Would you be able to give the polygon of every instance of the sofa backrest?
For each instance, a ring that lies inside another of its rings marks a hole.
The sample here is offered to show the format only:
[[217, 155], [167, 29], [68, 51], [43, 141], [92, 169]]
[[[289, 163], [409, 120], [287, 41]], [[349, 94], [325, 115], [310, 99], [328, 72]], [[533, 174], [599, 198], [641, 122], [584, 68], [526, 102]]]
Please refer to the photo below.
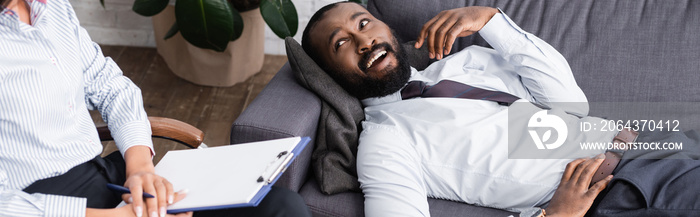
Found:
[[[683, 0], [649, 1], [629, 0], [605, 1], [593, 0], [472, 0], [383, 0], [368, 2], [369, 11], [395, 29], [401, 41], [410, 41], [416, 39], [423, 24], [442, 10], [473, 5], [499, 7], [522, 28], [549, 43], [563, 54], [569, 62], [579, 85], [587, 95], [589, 102], [700, 102], [700, 1]], [[473, 44], [487, 45], [478, 35], [459, 39], [452, 50], [457, 50]]]

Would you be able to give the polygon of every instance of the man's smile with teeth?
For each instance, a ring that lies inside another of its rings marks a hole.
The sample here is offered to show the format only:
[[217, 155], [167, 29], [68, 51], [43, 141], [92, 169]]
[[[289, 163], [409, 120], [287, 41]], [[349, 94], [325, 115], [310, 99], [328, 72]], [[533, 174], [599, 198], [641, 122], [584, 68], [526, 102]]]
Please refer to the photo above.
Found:
[[377, 52], [368, 62], [366, 66], [366, 68], [370, 68], [375, 61], [386, 54], [387, 52], [386, 50], [382, 50], [382, 51]]

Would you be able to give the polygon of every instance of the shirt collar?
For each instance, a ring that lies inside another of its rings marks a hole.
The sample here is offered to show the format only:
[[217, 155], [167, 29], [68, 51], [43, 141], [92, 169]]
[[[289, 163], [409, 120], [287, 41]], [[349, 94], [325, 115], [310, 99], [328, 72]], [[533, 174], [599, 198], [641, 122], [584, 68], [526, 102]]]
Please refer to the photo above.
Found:
[[[17, 14], [13, 11], [9, 9], [4, 7], [0, 7], [0, 15], [15, 15]], [[34, 1], [41, 2], [39, 3], [46, 4], [47, 2], [47, 0], [25, 0], [30, 7], [30, 13], [32, 9], [32, 7], [31, 6]]]
[[1, 16], [10, 15], [10, 16], [12, 15], [16, 15], [16, 13], [12, 10], [3, 6], [0, 6], [0, 14]]
[[47, 2], [47, 0], [24, 0], [30, 5], [35, 1], [39, 2], [43, 4], [46, 4]]
[[17, 22], [20, 22], [18, 17], [14, 11], [3, 7], [4, 8], [0, 8], [0, 26], [6, 26], [13, 29], [17, 29], [19, 27], [19, 23]]
[[[8, 26], [13, 29], [18, 29], [22, 28], [20, 25], [21, 21], [19, 19], [18, 15], [14, 11], [7, 8], [0, 8], [0, 25]], [[41, 14], [46, 7], [47, 3], [47, 0], [25, 0], [29, 6], [31, 19], [34, 24], [31, 26], [35, 27], [39, 20], [37, 17], [41, 16]], [[37, 4], [33, 4], [34, 2], [38, 2]]]
[[4, 7], [0, 7], [1, 10], [0, 11], [1, 11], [0, 14], [5, 15], [15, 15], [14, 11]]

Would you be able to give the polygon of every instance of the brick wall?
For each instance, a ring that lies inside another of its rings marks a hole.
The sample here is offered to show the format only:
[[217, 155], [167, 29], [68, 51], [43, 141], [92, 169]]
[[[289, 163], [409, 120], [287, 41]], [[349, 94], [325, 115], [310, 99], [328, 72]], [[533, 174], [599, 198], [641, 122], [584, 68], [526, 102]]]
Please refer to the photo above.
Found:
[[[103, 9], [98, 0], [70, 0], [83, 27], [87, 30], [94, 41], [101, 44], [155, 47], [155, 42], [153, 35], [152, 25], [150, 18], [141, 16], [135, 13], [131, 9], [134, 0], [105, 0], [105, 8]], [[296, 7], [299, 18], [299, 28], [294, 38], [300, 42], [302, 33], [310, 17], [320, 8], [328, 4], [339, 1], [337, 0], [292, 0]], [[283, 40], [279, 38], [266, 26], [265, 37], [265, 53], [282, 55], [286, 54]]]

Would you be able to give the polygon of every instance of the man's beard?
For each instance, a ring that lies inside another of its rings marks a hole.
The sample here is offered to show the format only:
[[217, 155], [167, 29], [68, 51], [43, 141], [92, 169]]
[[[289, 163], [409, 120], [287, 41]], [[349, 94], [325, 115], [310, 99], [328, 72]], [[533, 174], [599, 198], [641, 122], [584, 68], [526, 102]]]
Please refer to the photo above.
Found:
[[369, 76], [367, 77], [361, 77], [357, 76], [345, 69], [338, 68], [334, 68], [333, 73], [329, 73], [339, 85], [352, 95], [360, 99], [364, 99], [374, 97], [382, 97], [399, 91], [409, 80], [411, 73], [410, 66], [408, 62], [408, 58], [401, 45], [397, 42], [395, 36], [391, 47], [387, 42], [374, 45], [370, 51], [366, 52], [359, 64], [360, 68], [363, 72], [367, 70], [365, 66], [371, 57], [373, 51], [379, 48], [384, 48], [387, 52], [385, 59], [392, 53], [396, 56], [397, 61], [397, 65], [392, 67], [388, 66], [382, 70], [379, 74], [384, 75], [378, 78]]

